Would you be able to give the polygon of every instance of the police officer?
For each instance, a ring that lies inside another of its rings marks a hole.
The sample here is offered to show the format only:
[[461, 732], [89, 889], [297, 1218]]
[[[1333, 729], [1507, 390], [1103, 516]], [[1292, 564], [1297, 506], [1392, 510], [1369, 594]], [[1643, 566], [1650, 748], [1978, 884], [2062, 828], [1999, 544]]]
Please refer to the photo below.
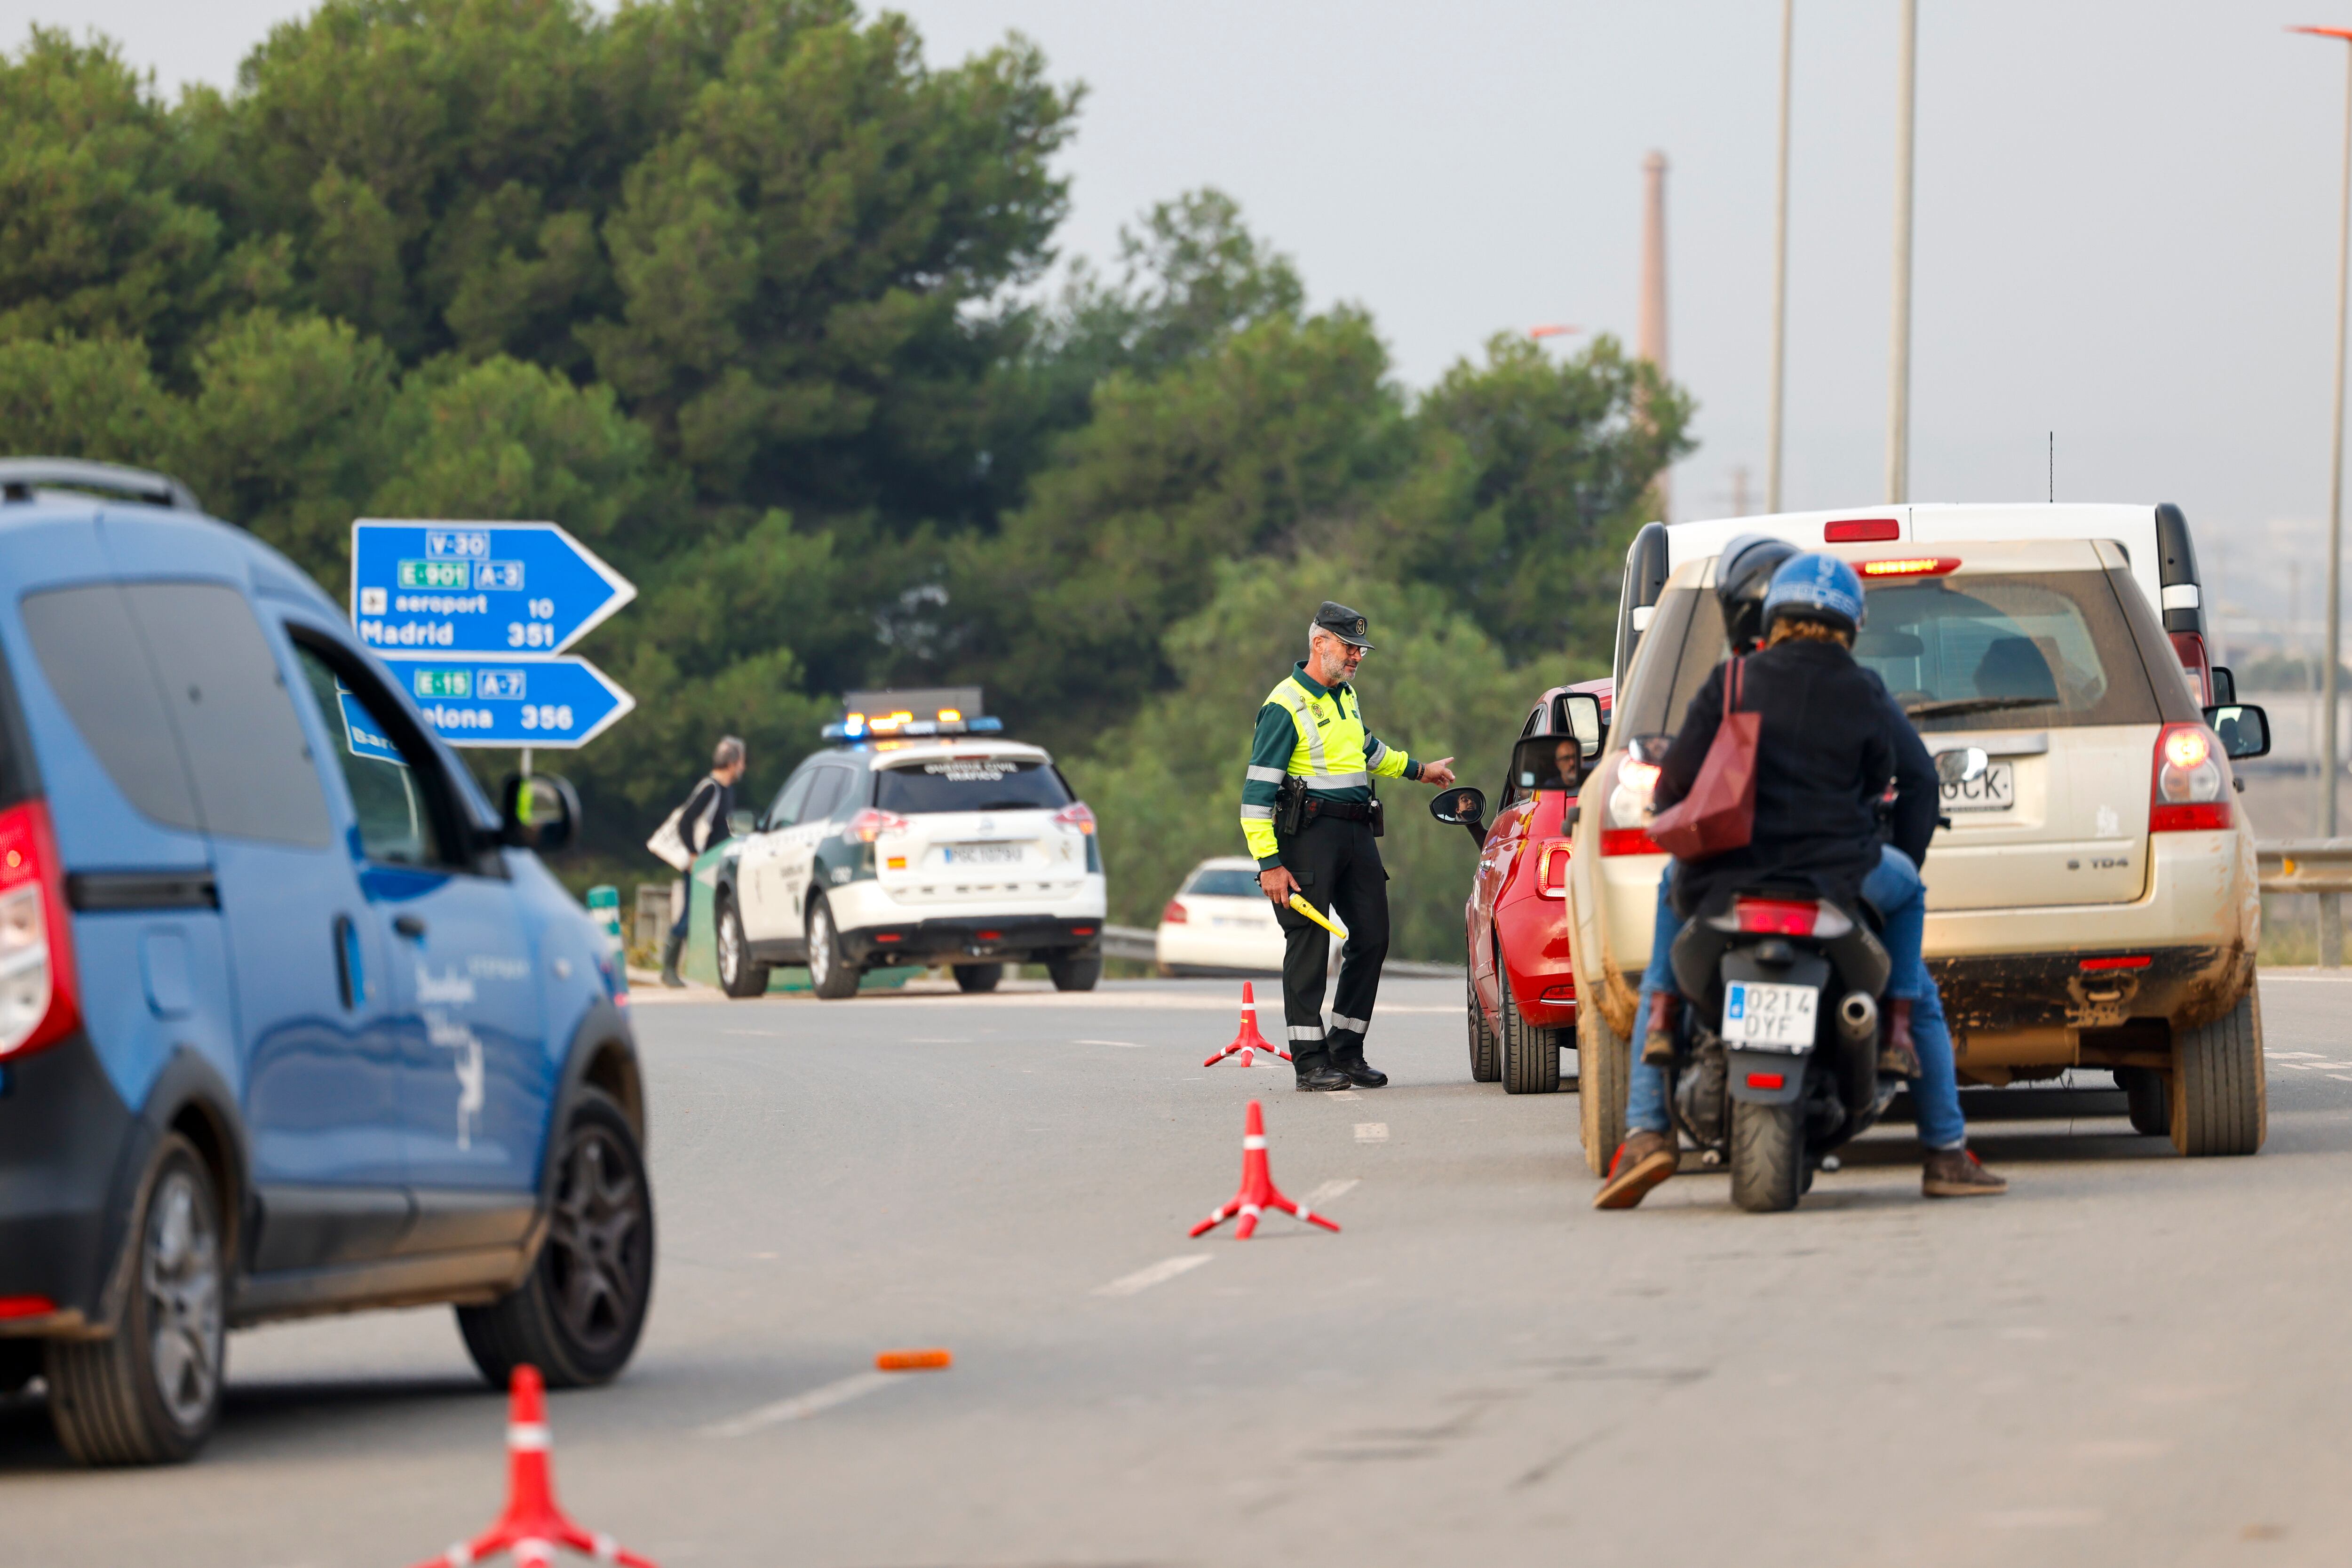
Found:
[[[1364, 616], [1326, 600], [1309, 628], [1309, 654], [1269, 694], [1259, 711], [1240, 812], [1243, 832], [1286, 937], [1284, 979], [1285, 1012], [1298, 1090], [1383, 1087], [1388, 1077], [1367, 1064], [1363, 1049], [1390, 932], [1385, 874], [1375, 840], [1382, 829], [1372, 779], [1401, 777], [1442, 786], [1453, 784], [1452, 757], [1419, 763], [1366, 731], [1350, 681], [1370, 645]], [[1325, 929], [1287, 906], [1295, 892], [1325, 914], [1336, 911], [1349, 930], [1328, 1028], [1321, 1018], [1329, 937]]]

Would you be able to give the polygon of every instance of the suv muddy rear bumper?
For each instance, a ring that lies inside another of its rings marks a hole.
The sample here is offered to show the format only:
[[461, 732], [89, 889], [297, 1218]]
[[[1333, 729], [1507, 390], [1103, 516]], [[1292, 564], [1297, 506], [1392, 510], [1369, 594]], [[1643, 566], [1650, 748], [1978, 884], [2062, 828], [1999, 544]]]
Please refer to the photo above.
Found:
[[1058, 918], [965, 916], [940, 918], [842, 931], [838, 939], [848, 961], [860, 965], [881, 963], [1029, 962], [1079, 956], [1097, 949], [1103, 923], [1099, 918]]
[[52, 1047], [0, 1064], [0, 1302], [8, 1302], [8, 1315], [0, 1317], [0, 1336], [72, 1331], [98, 1320], [107, 1278], [120, 1240], [121, 1216], [115, 1213], [118, 1170], [132, 1144], [133, 1117], [101, 1068], [87, 1036], [79, 1034]]

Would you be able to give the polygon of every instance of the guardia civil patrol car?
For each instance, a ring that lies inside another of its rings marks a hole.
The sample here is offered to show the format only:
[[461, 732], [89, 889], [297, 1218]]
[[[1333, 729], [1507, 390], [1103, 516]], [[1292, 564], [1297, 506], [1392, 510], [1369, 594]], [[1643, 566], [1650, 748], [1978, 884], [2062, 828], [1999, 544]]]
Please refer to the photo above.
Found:
[[1107, 893], [1094, 818], [1042, 748], [1001, 738], [1001, 721], [983, 715], [978, 688], [848, 693], [848, 712], [822, 733], [835, 744], [804, 759], [745, 835], [723, 849], [713, 886], [717, 968], [726, 994], [742, 998], [765, 994], [773, 964], [807, 964], [814, 993], [831, 1000], [854, 995], [864, 970], [910, 963], [950, 965], [965, 992], [992, 991], [1008, 963], [1043, 963], [1058, 990], [1091, 990], [1099, 977]]

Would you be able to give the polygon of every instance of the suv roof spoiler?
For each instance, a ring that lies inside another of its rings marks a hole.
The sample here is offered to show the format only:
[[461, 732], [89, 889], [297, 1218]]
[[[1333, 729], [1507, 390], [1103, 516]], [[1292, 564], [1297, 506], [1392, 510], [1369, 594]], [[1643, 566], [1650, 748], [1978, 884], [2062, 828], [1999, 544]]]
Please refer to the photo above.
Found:
[[0, 459], [0, 502], [18, 503], [31, 500], [37, 489], [46, 486], [92, 490], [121, 495], [158, 507], [199, 512], [204, 509], [192, 489], [181, 480], [158, 472], [113, 464], [58, 458], [21, 458]]

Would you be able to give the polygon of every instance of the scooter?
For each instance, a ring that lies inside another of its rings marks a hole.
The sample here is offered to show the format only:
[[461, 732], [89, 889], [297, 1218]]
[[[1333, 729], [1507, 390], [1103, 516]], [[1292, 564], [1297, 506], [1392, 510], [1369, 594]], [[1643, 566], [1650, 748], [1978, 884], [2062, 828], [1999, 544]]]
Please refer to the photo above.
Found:
[[1677, 1009], [1677, 1056], [1668, 1100], [1673, 1117], [1710, 1163], [1729, 1163], [1734, 1203], [1751, 1213], [1793, 1209], [1819, 1169], [1837, 1169], [1837, 1151], [1875, 1123], [1905, 1082], [1879, 1072], [1880, 999], [1890, 977], [1890, 960], [1863, 909], [1850, 909], [1805, 890], [1767, 886], [1719, 892], [1687, 922], [1669, 953], [1679, 991], [1693, 1004]]

